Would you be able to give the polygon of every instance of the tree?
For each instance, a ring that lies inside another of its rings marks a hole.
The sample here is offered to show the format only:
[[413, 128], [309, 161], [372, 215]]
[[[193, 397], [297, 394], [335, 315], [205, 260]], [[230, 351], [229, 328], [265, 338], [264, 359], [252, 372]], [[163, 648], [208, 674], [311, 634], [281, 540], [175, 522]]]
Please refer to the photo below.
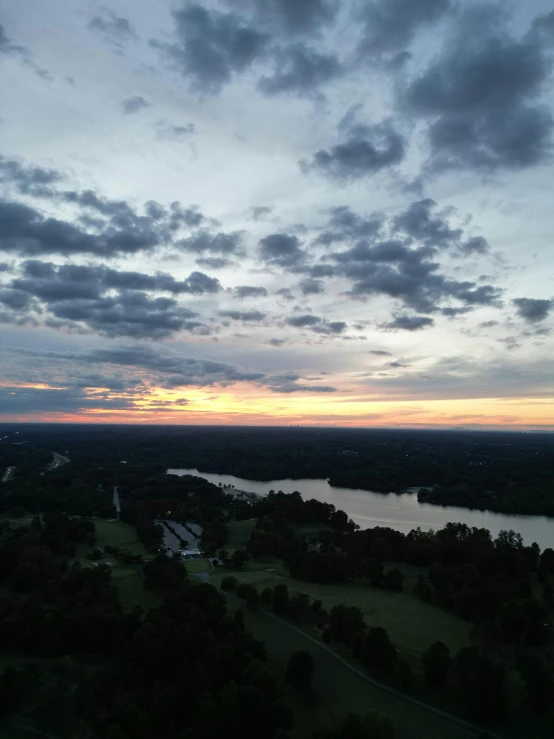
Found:
[[398, 591], [398, 592], [402, 591], [402, 587], [404, 579], [404, 575], [398, 568], [393, 568], [386, 573], [383, 582], [383, 588], [387, 590]]
[[273, 592], [272, 607], [277, 614], [284, 615], [288, 612], [289, 598], [288, 586], [281, 584], [275, 587]]
[[373, 542], [370, 551], [370, 556], [379, 560], [383, 562], [389, 561], [393, 559], [393, 551], [391, 546], [387, 539], [381, 538], [376, 538]]
[[432, 686], [441, 688], [445, 686], [448, 671], [451, 664], [451, 658], [449, 649], [443, 642], [437, 641], [429, 647], [426, 651], [422, 653], [422, 659], [424, 672], [426, 681]]
[[292, 654], [288, 662], [286, 673], [286, 683], [300, 690], [307, 690], [311, 685], [313, 680], [315, 665], [311, 653], [305, 650], [301, 650]]
[[240, 570], [246, 565], [250, 558], [250, 556], [247, 551], [241, 550], [235, 550], [229, 560], [229, 565], [236, 570]]
[[413, 687], [414, 681], [413, 671], [409, 663], [404, 659], [398, 659], [394, 668], [394, 678], [399, 688], [405, 692], [410, 692]]
[[382, 627], [374, 627], [369, 629], [363, 644], [362, 653], [362, 661], [367, 668], [372, 669], [380, 669], [386, 672], [391, 672], [394, 664], [398, 658], [397, 650], [395, 646], [392, 642], [386, 630]]
[[222, 590], [230, 590], [228, 591], [236, 590], [238, 583], [237, 577], [232, 576], [227, 576], [222, 578], [220, 586]]
[[516, 670], [510, 670], [505, 677], [503, 689], [504, 689], [504, 702], [506, 710], [510, 714], [516, 714], [522, 708], [526, 701], [527, 697], [527, 686], [525, 681], [520, 672]]

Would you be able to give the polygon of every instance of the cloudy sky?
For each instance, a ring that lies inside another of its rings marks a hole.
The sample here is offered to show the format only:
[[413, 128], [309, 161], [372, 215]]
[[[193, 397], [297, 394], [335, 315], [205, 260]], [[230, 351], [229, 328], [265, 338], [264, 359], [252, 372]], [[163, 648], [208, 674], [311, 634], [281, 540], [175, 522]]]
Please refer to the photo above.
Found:
[[554, 10], [547, 0], [513, 4], [463, 0], [211, 0], [201, 2], [117, 0], [111, 2], [27, 0], [2, 4], [0, 23], [0, 420], [127, 422], [554, 428], [554, 262], [552, 188]]

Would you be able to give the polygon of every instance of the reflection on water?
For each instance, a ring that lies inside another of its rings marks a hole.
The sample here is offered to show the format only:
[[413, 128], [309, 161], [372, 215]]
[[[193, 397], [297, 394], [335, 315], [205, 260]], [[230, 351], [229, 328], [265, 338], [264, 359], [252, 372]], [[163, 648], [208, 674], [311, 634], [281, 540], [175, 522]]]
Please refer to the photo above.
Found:
[[419, 526], [424, 530], [441, 528], [449, 521], [463, 522], [470, 526], [489, 529], [495, 537], [501, 529], [512, 529], [522, 534], [525, 544], [537, 542], [541, 548], [554, 547], [554, 519], [538, 516], [522, 516], [470, 510], [456, 507], [442, 507], [424, 503], [418, 503], [416, 494], [386, 495], [361, 490], [331, 487], [325, 479], [313, 480], [309, 479], [293, 480], [288, 479], [263, 482], [246, 480], [229, 475], [200, 472], [195, 469], [168, 469], [168, 474], [199, 476], [215, 484], [232, 485], [239, 489], [264, 495], [271, 490], [288, 493], [299, 491], [304, 499], [314, 499], [332, 504], [337, 508], [345, 510], [352, 519], [363, 528], [386, 526], [406, 533]]

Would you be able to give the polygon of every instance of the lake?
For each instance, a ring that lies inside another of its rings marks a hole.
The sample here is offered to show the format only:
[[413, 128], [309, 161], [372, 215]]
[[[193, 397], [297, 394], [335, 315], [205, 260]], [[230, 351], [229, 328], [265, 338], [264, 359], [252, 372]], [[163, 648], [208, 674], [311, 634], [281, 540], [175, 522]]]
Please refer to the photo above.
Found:
[[536, 542], [543, 549], [554, 546], [554, 519], [541, 516], [530, 516], [512, 515], [454, 507], [444, 507], [418, 502], [416, 494], [382, 494], [363, 490], [332, 487], [323, 479], [276, 480], [265, 482], [246, 480], [229, 475], [201, 472], [195, 469], [168, 469], [167, 474], [199, 476], [217, 485], [233, 485], [238, 489], [265, 495], [271, 490], [288, 493], [299, 491], [305, 500], [312, 499], [332, 504], [338, 509], [344, 510], [354, 522], [365, 528], [384, 526], [406, 533], [419, 526], [424, 530], [441, 528], [448, 522], [454, 521], [481, 528], [488, 528], [494, 537], [503, 529], [512, 529], [521, 534], [526, 545]]

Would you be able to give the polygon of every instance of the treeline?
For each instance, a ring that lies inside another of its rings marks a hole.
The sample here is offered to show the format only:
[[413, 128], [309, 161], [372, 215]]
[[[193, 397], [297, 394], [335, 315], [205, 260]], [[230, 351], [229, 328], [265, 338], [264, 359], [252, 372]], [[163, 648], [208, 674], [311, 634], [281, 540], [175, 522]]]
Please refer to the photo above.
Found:
[[486, 432], [337, 429], [182, 427], [100, 427], [71, 426], [43, 427], [39, 425], [22, 425], [16, 438], [12, 427], [4, 427], [12, 438], [27, 439], [37, 449], [68, 450], [72, 463], [87, 466], [97, 465], [100, 459], [105, 466], [120, 465], [122, 460], [131, 465], [159, 465], [160, 469], [173, 468], [196, 468], [203, 471], [230, 474], [247, 479], [267, 481], [288, 478], [329, 479], [331, 485], [399, 494], [412, 486], [429, 486], [430, 493], [421, 493], [421, 499], [437, 504], [452, 504], [504, 512], [554, 516], [554, 501], [551, 495], [551, 482], [554, 477], [554, 436], [550, 434], [524, 434], [516, 432]]

